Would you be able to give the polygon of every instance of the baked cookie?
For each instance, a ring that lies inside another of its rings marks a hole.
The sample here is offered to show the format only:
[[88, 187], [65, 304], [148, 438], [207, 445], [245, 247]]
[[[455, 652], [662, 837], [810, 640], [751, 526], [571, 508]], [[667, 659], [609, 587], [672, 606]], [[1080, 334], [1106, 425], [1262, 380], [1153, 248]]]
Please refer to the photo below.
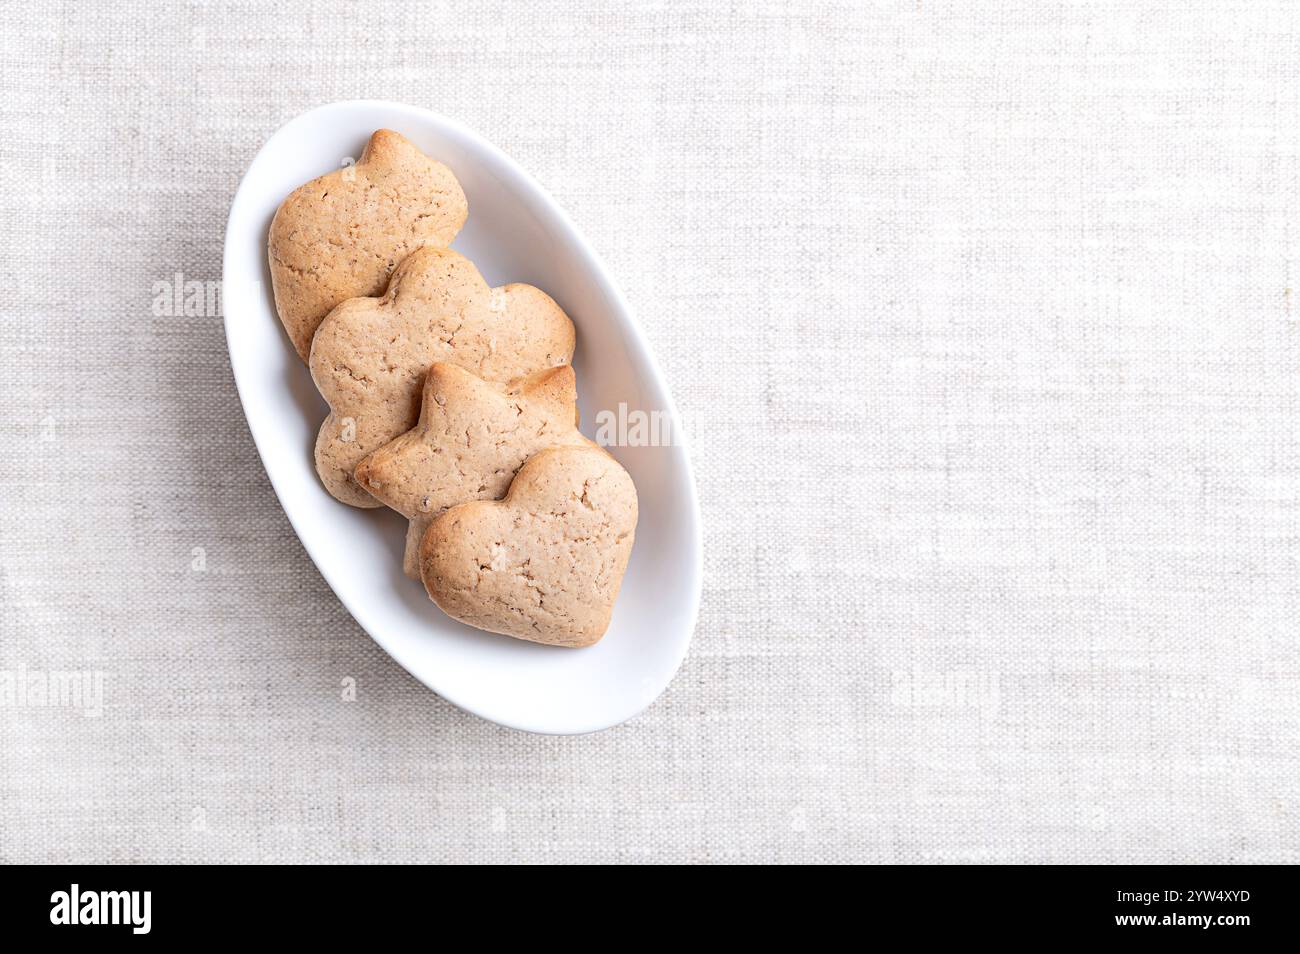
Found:
[[381, 129], [373, 133], [358, 163], [317, 178], [293, 191], [279, 207], [270, 227], [268, 246], [272, 284], [277, 312], [299, 355], [306, 361], [314, 331], [327, 313], [346, 298], [381, 295], [394, 268], [413, 250], [426, 245], [447, 246], [456, 236], [467, 217], [467, 201], [451, 169], [427, 156], [397, 132]]
[[411, 578], [419, 580], [419, 543], [432, 520], [453, 505], [472, 500], [495, 500], [504, 496], [520, 466], [535, 453], [550, 446], [595, 446], [577, 430], [575, 374], [570, 365], [549, 369], [503, 386], [489, 383], [452, 364], [434, 363], [424, 383], [422, 408], [417, 426], [365, 457], [354, 470], [355, 482], [383, 504], [405, 515], [409, 522], [403, 568]]
[[637, 494], [630, 476], [613, 458], [596, 446], [550, 448], [530, 458], [518, 472], [504, 500], [467, 502], [453, 507], [433, 521], [419, 548], [421, 575], [430, 597], [447, 615], [478, 628], [550, 645], [581, 647], [595, 643], [604, 635], [632, 548], [637, 518]]
[[355, 482], [352, 474], [360, 460], [417, 424], [425, 375], [434, 362], [452, 363], [487, 381], [502, 383], [570, 362], [576, 341], [572, 322], [549, 296], [535, 287], [518, 283], [490, 289], [470, 260], [451, 250], [426, 245], [406, 258], [394, 273], [383, 298], [352, 298], [336, 307], [318, 327], [308, 361], [313, 379], [332, 410], [319, 431], [315, 454], [317, 470], [328, 491], [340, 501], [363, 508], [381, 505]]

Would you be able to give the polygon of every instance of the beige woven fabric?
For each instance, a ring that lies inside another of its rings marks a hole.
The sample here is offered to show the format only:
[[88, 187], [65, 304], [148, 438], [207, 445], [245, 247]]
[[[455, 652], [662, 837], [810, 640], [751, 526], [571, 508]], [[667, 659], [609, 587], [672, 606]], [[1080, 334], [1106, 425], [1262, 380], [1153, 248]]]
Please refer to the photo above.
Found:
[[[1296, 310], [1300, 134], [1300, 13], [1292, 2], [1004, 2], [518, 4], [313, 3], [169, 5], [11, 4], [0, 19], [0, 436], [0, 667], [13, 685], [46, 681], [45, 702], [0, 692], [0, 861], [564, 861], [1247, 862], [1300, 860], [1300, 326]], [[366, 96], [410, 102], [458, 117], [504, 148], [550, 188], [611, 266], [655, 346], [691, 431], [706, 522], [706, 588], [693, 652], [666, 695], [633, 723], [588, 738], [536, 738], [479, 721], [432, 696], [370, 643], [320, 579], [280, 511], [246, 431], [216, 314], [168, 314], [155, 284], [218, 280], [225, 214], [243, 169], [276, 126], [313, 104]], [[77, 707], [57, 672], [102, 673], [102, 712], [95, 716], [93, 674]]]

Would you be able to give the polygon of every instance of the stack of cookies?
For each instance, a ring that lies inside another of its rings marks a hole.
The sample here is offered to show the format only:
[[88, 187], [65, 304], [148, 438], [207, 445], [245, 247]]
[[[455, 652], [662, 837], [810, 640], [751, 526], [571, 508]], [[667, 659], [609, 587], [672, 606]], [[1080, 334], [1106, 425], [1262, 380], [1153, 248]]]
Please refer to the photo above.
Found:
[[577, 430], [574, 323], [545, 292], [526, 284], [489, 287], [471, 261], [448, 248], [469, 214], [465, 196], [452, 172], [393, 131], [378, 130], [358, 162], [305, 184], [286, 197], [269, 228], [269, 259], [277, 313], [331, 411], [319, 430], [314, 459], [323, 485], [340, 502], [358, 508], [391, 507], [409, 520], [403, 566], [447, 615], [481, 629], [551, 645], [586, 647], [604, 636], [633, 544], [637, 515], [636, 489], [624, 468]]

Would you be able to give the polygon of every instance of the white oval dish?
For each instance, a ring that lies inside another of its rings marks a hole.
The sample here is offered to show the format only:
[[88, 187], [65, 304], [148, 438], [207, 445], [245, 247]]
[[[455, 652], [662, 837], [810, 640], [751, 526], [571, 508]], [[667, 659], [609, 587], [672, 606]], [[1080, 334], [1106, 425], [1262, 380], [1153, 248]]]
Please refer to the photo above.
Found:
[[[223, 275], [225, 327], [233, 372], [252, 435], [283, 509], [320, 572], [359, 624], [404, 668], [447, 701], [494, 722], [533, 732], [572, 734], [605, 729], [638, 714], [664, 690], [683, 659], [694, 629], [702, 585], [702, 531], [694, 481], [672, 399], [643, 336], [598, 257], [543, 188], [502, 152], [462, 125], [423, 109], [379, 100], [329, 104], [296, 117], [276, 132], [255, 157], [234, 198], [226, 232]], [[391, 127], [454, 170], [469, 200], [469, 220], [453, 246], [474, 261], [490, 284], [529, 282], [548, 292], [574, 320], [579, 341], [575, 358], [583, 431], [594, 438], [598, 412], [628, 408], [671, 422], [672, 446], [608, 447], [632, 475], [638, 489], [640, 514], [633, 552], [608, 633], [599, 644], [583, 650], [558, 649], [481, 632], [448, 619], [400, 569], [406, 520], [388, 510], [358, 510], [333, 501], [316, 478], [311, 448], [327, 409], [274, 314], [266, 252], [268, 226], [279, 203], [297, 186], [360, 155], [371, 131]]]

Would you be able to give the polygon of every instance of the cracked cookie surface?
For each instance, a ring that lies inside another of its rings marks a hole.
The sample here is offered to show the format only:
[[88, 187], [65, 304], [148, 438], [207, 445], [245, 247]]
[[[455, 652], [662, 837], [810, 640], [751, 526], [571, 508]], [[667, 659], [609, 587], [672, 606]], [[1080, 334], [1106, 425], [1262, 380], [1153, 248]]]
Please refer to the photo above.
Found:
[[523, 464], [503, 501], [472, 501], [451, 508], [433, 521], [420, 546], [420, 573], [430, 597], [447, 615], [477, 628], [550, 645], [577, 647], [590, 646], [605, 635], [634, 541], [638, 500], [631, 477], [613, 458], [595, 445], [545, 449]]
[[314, 331], [329, 311], [347, 298], [381, 295], [395, 267], [413, 250], [427, 245], [446, 246], [455, 238], [467, 217], [467, 201], [451, 169], [432, 159], [398, 133], [382, 129], [372, 135], [358, 163], [314, 179], [292, 192], [278, 208], [269, 232], [268, 253], [277, 313], [301, 358], [307, 360]]
[[489, 382], [503, 383], [570, 362], [576, 341], [572, 322], [549, 296], [533, 286], [517, 283], [490, 289], [471, 261], [451, 250], [429, 246], [411, 253], [393, 274], [386, 293], [380, 298], [355, 298], [341, 303], [322, 321], [313, 341], [309, 364], [313, 379], [331, 409], [318, 434], [315, 452], [317, 470], [327, 490], [341, 501], [361, 508], [381, 505], [354, 480], [354, 470], [363, 458], [417, 425], [427, 369], [439, 361], [456, 365]]
[[501, 386], [487, 382], [452, 364], [434, 363], [425, 381], [420, 416], [416, 427], [375, 451], [358, 464], [353, 475], [360, 487], [409, 519], [403, 569], [411, 578], [419, 580], [419, 544], [433, 519], [451, 506], [473, 500], [497, 500], [505, 495], [519, 467], [532, 455], [551, 446], [595, 446], [577, 430], [575, 373], [570, 366], [556, 367]]

